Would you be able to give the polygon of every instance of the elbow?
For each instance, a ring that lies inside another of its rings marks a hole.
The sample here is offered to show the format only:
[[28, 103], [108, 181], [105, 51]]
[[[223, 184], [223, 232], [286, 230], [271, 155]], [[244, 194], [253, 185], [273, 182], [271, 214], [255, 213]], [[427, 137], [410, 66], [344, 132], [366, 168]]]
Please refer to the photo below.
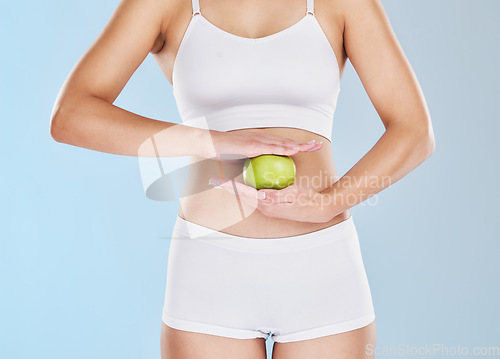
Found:
[[61, 129], [60, 131], [61, 125], [61, 113], [62, 111], [61, 106], [56, 103], [53, 108], [50, 119], [49, 129], [50, 137], [57, 142], [61, 142]]
[[428, 157], [429, 157], [434, 153], [435, 147], [435, 139], [433, 133], [432, 135], [429, 139], [429, 152]]
[[429, 158], [434, 152], [435, 150], [435, 138], [434, 133], [432, 127], [429, 126], [429, 127], [424, 130], [418, 137], [419, 138], [418, 143], [418, 151], [422, 153], [423, 160], [422, 162]]
[[57, 142], [62, 142], [62, 140], [59, 122], [60, 122], [60, 119], [57, 117], [51, 117], [50, 122], [49, 131], [51, 138]]
[[68, 126], [67, 122], [68, 116], [68, 111], [67, 107], [64, 107], [60, 105], [55, 105], [50, 118], [49, 132], [52, 139], [57, 142], [64, 143], [65, 141], [65, 136], [66, 130]]

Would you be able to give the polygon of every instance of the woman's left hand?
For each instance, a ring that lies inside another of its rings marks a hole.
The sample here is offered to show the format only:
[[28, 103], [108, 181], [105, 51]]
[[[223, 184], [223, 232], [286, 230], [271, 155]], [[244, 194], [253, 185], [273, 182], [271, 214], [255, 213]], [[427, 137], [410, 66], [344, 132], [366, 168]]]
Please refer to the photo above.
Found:
[[[322, 194], [314, 190], [310, 187], [294, 184], [279, 190], [271, 189], [264, 189], [258, 190], [233, 179], [224, 182], [217, 187], [228, 191], [251, 206], [257, 209], [265, 215], [271, 217], [282, 218], [296, 221], [320, 223], [324, 223], [330, 220], [334, 216], [329, 213], [331, 209], [326, 205], [327, 201], [327, 195]], [[210, 179], [216, 181], [219, 179]]]

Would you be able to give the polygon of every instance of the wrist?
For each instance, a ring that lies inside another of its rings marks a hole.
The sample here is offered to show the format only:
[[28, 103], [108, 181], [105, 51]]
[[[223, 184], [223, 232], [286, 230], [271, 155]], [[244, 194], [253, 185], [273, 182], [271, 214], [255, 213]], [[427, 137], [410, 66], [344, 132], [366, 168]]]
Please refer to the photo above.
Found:
[[214, 130], [209, 130], [196, 128], [194, 134], [193, 142], [194, 155], [205, 158], [213, 158], [217, 157], [217, 153], [215, 144], [219, 137], [222, 132]]
[[321, 209], [324, 213], [326, 218], [325, 222], [332, 220], [332, 219], [350, 208], [346, 202], [342, 193], [333, 185], [320, 192], [321, 198]]

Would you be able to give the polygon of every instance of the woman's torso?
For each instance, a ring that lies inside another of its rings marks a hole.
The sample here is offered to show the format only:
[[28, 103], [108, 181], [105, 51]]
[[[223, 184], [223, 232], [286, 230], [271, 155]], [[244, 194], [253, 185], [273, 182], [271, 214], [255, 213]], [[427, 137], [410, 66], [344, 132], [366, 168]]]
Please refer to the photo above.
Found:
[[[209, 177], [221, 177], [221, 168], [224, 178], [232, 178], [243, 183], [242, 174], [243, 160], [229, 163], [192, 157], [189, 160], [197, 165], [190, 166], [189, 173], [184, 193], [180, 201], [179, 216], [191, 222], [227, 233], [244, 237], [273, 238], [297, 235], [314, 231], [331, 226], [348, 218], [351, 214], [348, 209], [325, 223], [317, 223], [294, 221], [266, 216], [227, 191], [213, 188], [208, 183]], [[205, 17], [222, 29], [242, 37], [263, 37], [280, 31], [295, 23], [304, 16], [305, 0], [268, 2], [255, 0], [248, 0], [247, 5], [243, 6], [226, 1], [201, 0], [202, 12]], [[296, 128], [271, 127], [232, 130], [241, 132], [261, 131], [269, 134], [306, 142], [312, 140], [323, 141], [323, 147], [318, 151], [301, 153], [291, 156], [296, 165], [297, 172], [296, 183], [311, 186], [315, 191], [320, 191], [330, 186], [338, 177], [332, 156], [330, 141], [319, 134]], [[165, 19], [165, 32], [166, 42], [161, 50], [154, 56], [169, 82], [172, 83], [172, 70], [181, 40], [192, 15], [192, 5], [190, 0], [173, 0], [172, 5], [178, 9]], [[342, 74], [346, 59], [343, 45], [342, 20], [332, 5], [320, 0], [316, 0], [314, 6], [316, 16], [338, 60], [339, 69]]]

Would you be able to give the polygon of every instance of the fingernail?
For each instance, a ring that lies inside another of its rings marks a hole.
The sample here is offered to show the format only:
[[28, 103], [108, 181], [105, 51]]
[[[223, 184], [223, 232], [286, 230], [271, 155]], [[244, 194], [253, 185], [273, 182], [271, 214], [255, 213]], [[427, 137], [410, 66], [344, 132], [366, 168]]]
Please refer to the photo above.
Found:
[[266, 198], [266, 194], [265, 192], [257, 191], [256, 194], [256, 198], [259, 199], [264, 199]]

